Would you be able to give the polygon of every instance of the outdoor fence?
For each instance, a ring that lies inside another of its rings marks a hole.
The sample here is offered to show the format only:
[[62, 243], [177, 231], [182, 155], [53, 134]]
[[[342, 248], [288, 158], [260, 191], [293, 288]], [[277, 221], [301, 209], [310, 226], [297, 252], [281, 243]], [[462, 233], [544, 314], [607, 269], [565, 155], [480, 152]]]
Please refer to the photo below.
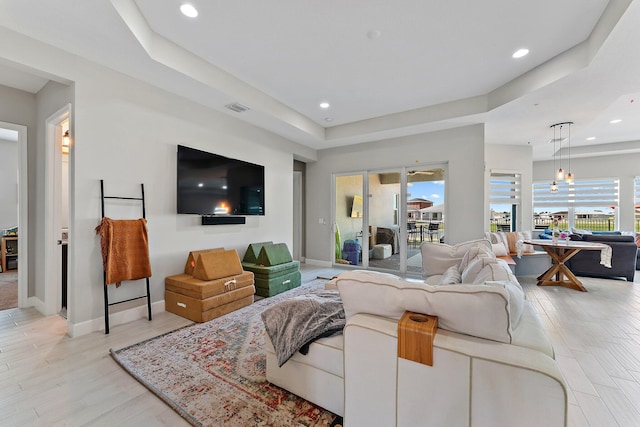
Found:
[[[579, 218], [574, 219], [574, 228], [595, 231], [616, 231], [615, 220], [612, 218], [593, 218], [589, 219]], [[510, 229], [511, 223], [509, 219], [492, 219], [490, 225], [491, 232], [500, 231], [509, 231]], [[551, 219], [534, 219], [534, 229], [544, 229], [553, 227]], [[568, 219], [563, 219], [559, 221], [558, 225], [561, 230], [568, 230]], [[634, 231], [640, 232], [640, 218], [635, 219]]]

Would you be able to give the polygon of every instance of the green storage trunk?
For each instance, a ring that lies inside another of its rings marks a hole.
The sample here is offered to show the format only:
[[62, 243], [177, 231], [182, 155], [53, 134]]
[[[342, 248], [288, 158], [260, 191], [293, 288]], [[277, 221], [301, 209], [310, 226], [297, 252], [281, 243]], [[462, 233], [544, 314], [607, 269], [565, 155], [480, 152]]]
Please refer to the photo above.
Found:
[[271, 266], [264, 266], [252, 263], [243, 262], [242, 266], [245, 271], [249, 271], [253, 272], [255, 276], [260, 276], [263, 278], [269, 278], [269, 276], [274, 276], [282, 274], [291, 270], [299, 270], [299, 261], [292, 261], [287, 263]]
[[298, 270], [286, 274], [277, 276], [267, 279], [260, 279], [256, 278], [255, 281], [256, 294], [263, 297], [269, 297], [300, 286], [301, 282], [301, 272]]

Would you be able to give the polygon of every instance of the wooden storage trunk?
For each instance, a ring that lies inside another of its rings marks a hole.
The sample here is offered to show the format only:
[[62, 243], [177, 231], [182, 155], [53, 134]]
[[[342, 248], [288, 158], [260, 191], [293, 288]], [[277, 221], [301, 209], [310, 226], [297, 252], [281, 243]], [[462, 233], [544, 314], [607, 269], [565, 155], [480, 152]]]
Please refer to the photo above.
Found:
[[165, 280], [165, 290], [198, 299], [205, 299], [228, 292], [232, 290], [254, 285], [254, 276], [253, 272], [245, 271], [240, 274], [224, 278], [207, 281], [196, 279], [192, 276], [187, 274], [181, 274], [167, 277]]
[[205, 322], [244, 307], [253, 303], [255, 290], [254, 286], [250, 285], [205, 299], [198, 299], [166, 290], [165, 293], [165, 310], [197, 322]]

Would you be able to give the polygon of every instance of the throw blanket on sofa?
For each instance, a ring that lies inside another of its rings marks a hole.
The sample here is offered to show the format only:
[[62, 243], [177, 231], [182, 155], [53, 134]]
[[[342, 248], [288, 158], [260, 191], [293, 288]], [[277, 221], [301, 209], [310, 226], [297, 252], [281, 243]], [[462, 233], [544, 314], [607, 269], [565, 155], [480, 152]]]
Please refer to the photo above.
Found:
[[291, 356], [316, 339], [342, 332], [346, 322], [341, 299], [337, 291], [325, 291], [293, 298], [282, 302], [265, 310], [261, 315], [267, 333], [273, 344], [278, 360], [278, 365], [282, 366]]

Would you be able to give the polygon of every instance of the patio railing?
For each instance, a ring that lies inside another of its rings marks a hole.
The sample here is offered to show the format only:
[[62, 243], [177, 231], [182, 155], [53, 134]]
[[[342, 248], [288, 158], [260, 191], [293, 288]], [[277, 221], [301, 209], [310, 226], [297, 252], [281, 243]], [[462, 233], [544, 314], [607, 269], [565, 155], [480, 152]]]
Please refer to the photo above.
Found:
[[[576, 218], [574, 222], [574, 228], [595, 231], [616, 231], [615, 220], [612, 218], [594, 218], [588, 219], [580, 218]], [[511, 223], [509, 219], [492, 219], [490, 225], [491, 231], [509, 231]], [[534, 229], [539, 229], [552, 228], [552, 220], [548, 219], [534, 219]], [[568, 230], [568, 220], [563, 219], [559, 221], [559, 228], [562, 230]], [[635, 219], [635, 231], [640, 233], [640, 218]]]

